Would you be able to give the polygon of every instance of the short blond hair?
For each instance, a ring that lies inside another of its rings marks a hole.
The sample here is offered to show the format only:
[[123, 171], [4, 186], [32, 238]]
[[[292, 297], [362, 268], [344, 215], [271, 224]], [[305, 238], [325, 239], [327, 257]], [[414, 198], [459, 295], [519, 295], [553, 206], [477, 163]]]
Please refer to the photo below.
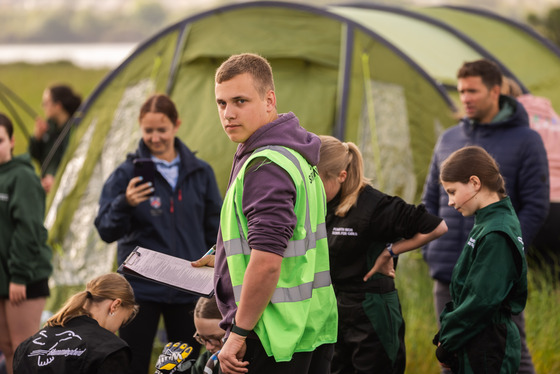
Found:
[[503, 77], [503, 79], [501, 89], [501, 94], [510, 96], [516, 98], [522, 95], [523, 94], [522, 90], [517, 82], [511, 78], [507, 77]]
[[215, 76], [215, 82], [219, 84], [230, 80], [239, 75], [247, 73], [252, 76], [257, 91], [263, 98], [267, 92], [271, 90], [274, 91], [274, 82], [272, 69], [268, 61], [263, 57], [259, 55], [251, 53], [244, 53], [242, 54], [232, 55], [225, 61], [221, 65], [217, 70]]

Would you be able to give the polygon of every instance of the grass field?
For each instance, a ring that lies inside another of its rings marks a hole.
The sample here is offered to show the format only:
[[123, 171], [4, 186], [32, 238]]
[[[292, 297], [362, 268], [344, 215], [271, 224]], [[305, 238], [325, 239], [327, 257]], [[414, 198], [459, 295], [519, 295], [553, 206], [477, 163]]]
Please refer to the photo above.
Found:
[[[398, 267], [396, 281], [406, 325], [407, 364], [406, 369], [406, 374], [434, 374], [439, 373], [439, 365], [435, 357], [435, 348], [432, 344], [432, 338], [437, 331], [436, 318], [433, 305], [432, 290], [433, 283], [428, 274], [428, 268], [418, 251], [401, 256]], [[559, 312], [560, 298], [560, 285], [557, 273], [555, 278], [549, 271], [544, 271], [531, 267], [528, 274], [529, 288], [529, 295], [525, 312], [527, 341], [537, 373], [542, 374], [560, 373], [560, 316]], [[152, 366], [154, 365], [165, 343], [156, 338], [152, 355]]]
[[[433, 306], [432, 285], [427, 266], [419, 252], [403, 255], [399, 262], [396, 281], [402, 305], [403, 313], [406, 323], [407, 369], [407, 373], [438, 373], [438, 366], [435, 356], [435, 348], [431, 342], [434, 335], [437, 331], [436, 319]], [[560, 286], [558, 280], [558, 273], [554, 278], [550, 271], [538, 270], [532, 265], [528, 272], [529, 290], [529, 295], [525, 312], [526, 323], [527, 343], [531, 352], [537, 373], [545, 374], [560, 373], [560, 316], [559, 312], [560, 298]]]
[[[418, 252], [402, 256], [397, 274], [397, 283], [406, 324], [407, 366], [407, 373], [421, 374], [426, 373], [438, 373], [439, 369], [434, 354], [435, 350], [431, 342], [433, 336], [437, 330], [432, 298], [432, 282], [428, 275], [428, 268]], [[527, 339], [538, 374], [560, 373], [560, 315], [559, 311], [560, 297], [560, 289], [558, 277], [542, 271], [536, 271], [533, 266], [529, 272], [529, 297], [525, 314]], [[16, 93], [34, 109], [38, 114], [42, 115], [40, 103], [44, 88], [54, 83], [68, 83], [86, 98], [108, 73], [107, 69], [93, 70], [82, 69], [65, 62], [60, 62], [41, 65], [16, 64], [0, 65], [0, 82], [7, 86]], [[25, 151], [27, 143], [20, 130], [16, 130], [16, 154]], [[25, 121], [26, 128], [31, 132], [34, 124], [33, 119], [20, 110], [18, 112]], [[154, 347], [154, 360], [161, 351], [164, 344], [158, 341]], [[0, 111], [5, 113], [6, 109], [0, 100]]]

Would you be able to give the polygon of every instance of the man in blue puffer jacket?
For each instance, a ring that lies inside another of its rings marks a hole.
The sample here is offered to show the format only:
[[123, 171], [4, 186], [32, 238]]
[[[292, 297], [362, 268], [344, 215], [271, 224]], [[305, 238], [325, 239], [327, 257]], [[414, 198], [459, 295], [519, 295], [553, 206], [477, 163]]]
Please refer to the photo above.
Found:
[[[485, 60], [464, 63], [458, 73], [458, 90], [466, 115], [459, 124], [445, 131], [439, 138], [434, 150], [428, 176], [424, 187], [423, 202], [430, 213], [444, 218], [448, 227], [448, 234], [428, 244], [422, 251], [430, 269], [430, 274], [434, 281], [434, 299], [437, 317], [441, 313], [446, 303], [450, 301], [449, 288], [452, 271], [473, 226], [473, 217], [463, 217], [456, 209], [448, 206], [448, 197], [439, 182], [440, 165], [451, 153], [465, 146], [476, 145], [483, 147], [496, 159], [506, 183], [506, 189], [518, 216], [521, 225], [524, 243], [526, 248], [530, 245], [548, 213], [549, 181], [547, 155], [540, 135], [531, 129], [526, 111], [515, 99], [500, 94], [502, 75], [496, 63]], [[522, 341], [522, 355], [519, 373], [535, 373], [529, 352], [525, 343], [524, 318], [521, 314], [513, 317], [520, 330]]]

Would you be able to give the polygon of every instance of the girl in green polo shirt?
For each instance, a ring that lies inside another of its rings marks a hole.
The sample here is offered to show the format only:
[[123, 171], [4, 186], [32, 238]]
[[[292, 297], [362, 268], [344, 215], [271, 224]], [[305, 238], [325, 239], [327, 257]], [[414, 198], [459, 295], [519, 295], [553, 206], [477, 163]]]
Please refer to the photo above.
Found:
[[519, 332], [510, 315], [520, 313], [525, 307], [527, 296], [526, 264], [520, 224], [505, 189], [505, 184], [495, 160], [481, 147], [469, 146], [452, 153], [441, 167], [440, 180], [449, 197], [449, 205], [465, 216], [475, 215], [475, 223], [453, 272], [450, 287], [452, 302], [448, 303], [440, 317], [441, 327], [433, 342], [437, 345], [436, 355], [442, 366], [450, 368], [454, 373], [516, 373], [519, 366], [521, 349]]

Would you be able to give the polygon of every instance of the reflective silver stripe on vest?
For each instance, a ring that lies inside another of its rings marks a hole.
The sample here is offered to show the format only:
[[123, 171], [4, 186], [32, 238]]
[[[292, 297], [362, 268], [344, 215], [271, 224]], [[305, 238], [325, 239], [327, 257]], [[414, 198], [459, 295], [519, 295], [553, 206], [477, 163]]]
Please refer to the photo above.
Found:
[[[308, 196], [307, 185], [305, 182], [305, 176], [297, 158], [289, 151], [286, 148], [278, 146], [267, 146], [256, 149], [253, 154], [255, 154], [263, 150], [268, 149], [275, 151], [283, 155], [291, 161], [296, 167], [300, 173], [303, 181], [306, 192], [306, 214], [304, 226], [306, 233], [306, 237], [298, 240], [290, 240], [284, 252], [283, 257], [295, 257], [305, 255], [308, 249], [316, 248], [316, 242], [327, 237], [326, 223], [322, 223], [317, 226], [317, 231], [313, 232], [311, 226], [309, 211], [310, 210]], [[224, 242], [224, 248], [227, 256], [231, 256], [239, 254], [250, 255], [251, 248], [244, 237], [241, 222], [237, 214], [237, 209], [234, 209], [236, 213], [236, 218], [241, 238], [232, 239]]]
[[[305, 176], [297, 158], [285, 148], [277, 146], [268, 146], [257, 149], [254, 153], [267, 149], [279, 152], [290, 160], [300, 172], [305, 189], [306, 205], [306, 214], [304, 226], [306, 233], [306, 237], [302, 239], [289, 241], [283, 257], [295, 257], [305, 255], [308, 249], [316, 248], [316, 241], [327, 237], [326, 223], [317, 224], [317, 231], [313, 232], [311, 226], [309, 200], [307, 186], [305, 182]], [[308, 283], [289, 288], [276, 288], [271, 299], [271, 303], [290, 302], [295, 302], [305, 300], [311, 298], [313, 289], [330, 286], [331, 282], [330, 272], [329, 270], [315, 273], [313, 282]], [[224, 248], [228, 257], [233, 255], [240, 254], [250, 255], [251, 250], [245, 237], [240, 219], [237, 214], [237, 209], [234, 207], [240, 238], [232, 239], [224, 242]], [[234, 294], [236, 303], [240, 301], [242, 285], [238, 285], [233, 287]]]
[[[276, 288], [271, 299], [271, 303], [294, 302], [302, 301], [311, 298], [313, 289], [316, 289], [329, 286], [331, 285], [330, 271], [325, 271], [316, 273], [315, 274], [313, 282], [309, 282], [301, 285], [289, 288]], [[233, 288], [236, 303], [240, 301], [242, 285], [234, 286]]]
[[[282, 257], [295, 257], [305, 255], [308, 249], [316, 248], [316, 241], [327, 238], [327, 231], [325, 223], [322, 223], [317, 226], [317, 232], [307, 231], [306, 237], [303, 239], [289, 241]], [[226, 256], [231, 256], [241, 254], [250, 255], [251, 250], [246, 239], [236, 238], [224, 242], [224, 247], [226, 252]], [[240, 231], [241, 234], [244, 231]]]

